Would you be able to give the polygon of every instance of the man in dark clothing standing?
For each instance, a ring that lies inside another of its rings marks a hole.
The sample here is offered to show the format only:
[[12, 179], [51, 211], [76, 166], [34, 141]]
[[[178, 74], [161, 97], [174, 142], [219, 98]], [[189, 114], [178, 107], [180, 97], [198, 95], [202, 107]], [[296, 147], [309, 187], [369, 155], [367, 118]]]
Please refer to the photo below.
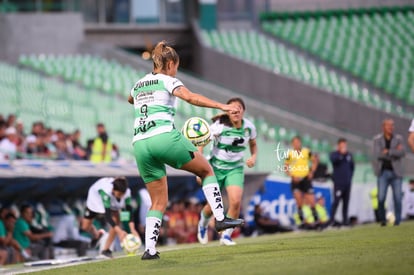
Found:
[[384, 204], [386, 199], [388, 186], [391, 185], [393, 193], [395, 215], [396, 219], [394, 225], [399, 225], [401, 220], [402, 198], [403, 159], [405, 155], [405, 150], [402, 136], [394, 133], [394, 121], [391, 119], [386, 119], [383, 121], [382, 128], [383, 132], [374, 137], [374, 169], [375, 173], [378, 178], [378, 209], [380, 221], [382, 226], [386, 226], [386, 217]]
[[330, 153], [330, 160], [333, 166], [333, 172], [332, 177], [334, 184], [334, 199], [331, 210], [331, 224], [335, 221], [335, 217], [336, 211], [340, 201], [342, 200], [343, 225], [349, 225], [348, 216], [348, 208], [350, 196], [351, 188], [351, 184], [354, 171], [354, 163], [353, 159], [352, 154], [348, 152], [347, 147], [347, 142], [345, 138], [339, 138], [337, 144], [337, 150]]

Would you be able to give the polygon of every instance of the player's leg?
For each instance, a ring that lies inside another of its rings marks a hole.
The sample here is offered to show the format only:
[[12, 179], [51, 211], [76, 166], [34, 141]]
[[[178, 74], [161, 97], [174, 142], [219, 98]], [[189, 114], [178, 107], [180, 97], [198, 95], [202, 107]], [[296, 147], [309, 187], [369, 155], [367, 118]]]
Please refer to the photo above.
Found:
[[302, 208], [303, 204], [303, 195], [301, 190], [299, 189], [298, 184], [291, 183], [291, 189], [297, 208], [297, 213], [299, 217], [300, 222], [303, 226], [304, 222], [304, 217]]
[[302, 182], [302, 190], [304, 194], [304, 199], [306, 204], [310, 206], [314, 220], [315, 223], [318, 223], [319, 221], [318, 215], [315, 206], [316, 203], [314, 191], [311, 180], [310, 180], [307, 178], [305, 178]]
[[379, 218], [382, 226], [386, 226], [385, 209], [385, 202], [387, 194], [388, 184], [389, 179], [388, 178], [388, 171], [383, 171], [379, 177], [377, 182], [378, 188], [378, 208]]
[[334, 183], [334, 190], [333, 194], [334, 196], [334, 200], [331, 207], [330, 220], [330, 224], [333, 224], [335, 221], [336, 212], [339, 205], [340, 200], [342, 196], [342, 192]]
[[[203, 208], [200, 214], [200, 218], [198, 228], [197, 238], [201, 244], [207, 244], [208, 242], [208, 227], [210, 220], [211, 217], [213, 213], [212, 212], [210, 205], [207, 203]], [[226, 174], [222, 174], [220, 170], [214, 169], [214, 173], [218, 182], [221, 191], [224, 185], [225, 175]]]
[[164, 144], [162, 154], [163, 154], [165, 163], [175, 168], [185, 170], [190, 172], [201, 178], [202, 182], [202, 188], [205, 196], [211, 208], [213, 214], [216, 219], [216, 230], [219, 231], [232, 227], [240, 226], [243, 222], [242, 220], [236, 220], [225, 218], [224, 213], [222, 198], [217, 179], [212, 168], [204, 156], [198, 152], [194, 145], [186, 139], [177, 131], [173, 131], [170, 135], [170, 139], [166, 142], [173, 142], [173, 144], [166, 146]]
[[402, 189], [402, 178], [394, 175], [394, 176], [391, 181], [391, 186], [393, 193], [394, 208], [395, 216], [395, 225], [399, 225], [401, 221], [402, 201], [403, 194]]
[[350, 198], [351, 186], [347, 186], [349, 187], [344, 188], [342, 198], [342, 211], [343, 221], [343, 225], [348, 225], [349, 223], [348, 214], [349, 202]]
[[147, 214], [146, 220], [145, 237], [145, 252], [142, 258], [143, 260], [152, 259], [159, 259], [158, 253], [156, 250], [156, 245], [160, 232], [162, 221], [162, 217], [165, 210], [167, 206], [168, 200], [168, 191], [167, 180], [166, 175], [160, 179], [147, 183], [146, 186], [150, 195], [152, 204]]
[[[244, 177], [243, 168], [242, 167], [234, 169], [227, 171], [227, 175], [225, 179], [225, 185], [228, 197], [229, 204], [227, 213], [227, 217], [233, 218], [234, 219], [239, 218], [240, 214], [242, 195], [243, 197]], [[224, 231], [221, 238], [220, 242], [225, 245], [234, 245], [236, 244], [231, 238], [234, 228], [229, 228]]]
[[92, 235], [91, 247], [95, 247], [97, 243], [102, 236], [103, 232], [98, 231], [94, 225], [93, 226], [93, 221], [97, 214], [96, 212], [91, 211], [87, 208], [86, 208], [84, 216], [81, 221], [81, 229], [86, 232], [87, 232]]
[[197, 240], [202, 244], [207, 244], [208, 242], [208, 225], [210, 221], [212, 214], [211, 208], [209, 204], [206, 204], [201, 211], [200, 215], [200, 219], [198, 225]]
[[217, 179], [213, 172], [213, 170], [208, 162], [202, 154], [198, 152], [193, 152], [193, 159], [188, 162], [179, 168], [191, 172], [198, 176], [202, 179], [202, 188], [205, 196], [210, 206], [214, 216], [216, 219], [216, 230], [220, 232], [228, 228], [233, 228], [240, 225], [244, 222], [239, 219], [234, 219], [228, 218], [224, 216], [224, 211], [223, 202], [220, 190]]
[[[112, 257], [112, 252], [110, 249], [111, 246], [116, 236], [116, 232], [114, 228], [115, 227], [111, 227], [108, 232], [108, 236], [106, 239], [103, 249], [102, 254], [103, 254], [109, 257]], [[119, 226], [120, 224], [119, 212], [117, 211], [112, 211], [112, 218], [115, 223], [115, 224]]]
[[167, 133], [162, 135], [139, 141], [134, 143], [134, 152], [139, 172], [145, 183], [151, 200], [151, 205], [146, 215], [145, 224], [145, 251], [141, 259], [144, 260], [159, 259], [159, 254], [156, 250], [156, 244], [160, 233], [162, 218], [168, 202], [168, 190], [166, 172], [165, 166], [162, 157], [166, 154], [166, 150], [165, 146], [172, 146], [169, 143], [169, 133]]

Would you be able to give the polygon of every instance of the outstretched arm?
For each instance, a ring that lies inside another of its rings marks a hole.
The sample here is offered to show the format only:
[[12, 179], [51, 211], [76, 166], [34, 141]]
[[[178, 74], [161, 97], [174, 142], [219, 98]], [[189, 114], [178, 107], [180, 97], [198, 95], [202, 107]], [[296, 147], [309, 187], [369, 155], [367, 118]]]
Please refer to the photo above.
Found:
[[215, 108], [218, 109], [225, 111], [235, 112], [239, 111], [237, 108], [231, 105], [226, 105], [210, 99], [202, 95], [195, 93], [192, 92], [184, 86], [180, 86], [176, 88], [175, 88], [173, 92], [173, 95], [193, 105], [195, 105], [201, 107]]

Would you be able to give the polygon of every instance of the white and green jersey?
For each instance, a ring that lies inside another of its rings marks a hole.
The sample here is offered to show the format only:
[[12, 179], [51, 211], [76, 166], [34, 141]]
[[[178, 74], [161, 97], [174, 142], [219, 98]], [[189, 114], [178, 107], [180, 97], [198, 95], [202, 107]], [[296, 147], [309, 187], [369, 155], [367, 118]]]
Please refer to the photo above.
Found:
[[242, 127], [238, 129], [236, 128], [227, 126], [219, 122], [218, 120], [210, 126], [211, 136], [214, 141], [213, 148], [210, 155], [210, 162], [215, 168], [227, 170], [239, 167], [243, 167], [244, 163], [243, 158], [244, 152], [249, 145], [249, 141], [256, 138], [256, 129], [253, 123], [247, 119], [243, 118]]
[[135, 117], [133, 142], [159, 134], [171, 131], [174, 127], [173, 122], [174, 122], [173, 118], [175, 114], [176, 104], [176, 98], [172, 93], [176, 87], [183, 86], [181, 81], [175, 78], [162, 74], [158, 74], [150, 73], [143, 77], [143, 78], [136, 82], [130, 93], [134, 100]]
[[110, 177], [104, 177], [95, 182], [89, 189], [87, 198], [86, 203], [87, 208], [92, 211], [101, 214], [105, 213], [105, 208], [109, 208], [115, 211], [121, 210], [131, 203], [131, 192], [128, 187], [125, 193], [120, 200], [116, 199], [112, 194], [114, 178]]

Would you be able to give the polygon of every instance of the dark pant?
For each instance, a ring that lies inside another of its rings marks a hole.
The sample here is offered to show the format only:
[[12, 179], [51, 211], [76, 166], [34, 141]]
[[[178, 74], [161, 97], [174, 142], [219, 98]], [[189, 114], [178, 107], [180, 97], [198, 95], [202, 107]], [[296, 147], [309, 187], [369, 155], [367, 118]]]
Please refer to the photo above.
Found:
[[380, 221], [384, 223], [386, 222], [385, 203], [387, 192], [388, 187], [390, 184], [393, 192], [393, 194], [395, 217], [396, 218], [395, 223], [397, 226], [401, 220], [402, 198], [402, 178], [397, 176], [394, 171], [388, 170], [383, 170], [378, 178], [378, 208]]
[[78, 240], [67, 240], [56, 243], [55, 242], [55, 246], [58, 246], [64, 248], [72, 248], [76, 249], [77, 255], [80, 257], [85, 256], [88, 248], [89, 247], [89, 243]]
[[331, 210], [331, 219], [332, 223], [334, 221], [337, 209], [340, 202], [342, 199], [342, 210], [343, 224], [348, 224], [348, 209], [350, 196], [351, 188], [351, 184], [344, 186], [340, 186], [334, 185], [334, 199]]

